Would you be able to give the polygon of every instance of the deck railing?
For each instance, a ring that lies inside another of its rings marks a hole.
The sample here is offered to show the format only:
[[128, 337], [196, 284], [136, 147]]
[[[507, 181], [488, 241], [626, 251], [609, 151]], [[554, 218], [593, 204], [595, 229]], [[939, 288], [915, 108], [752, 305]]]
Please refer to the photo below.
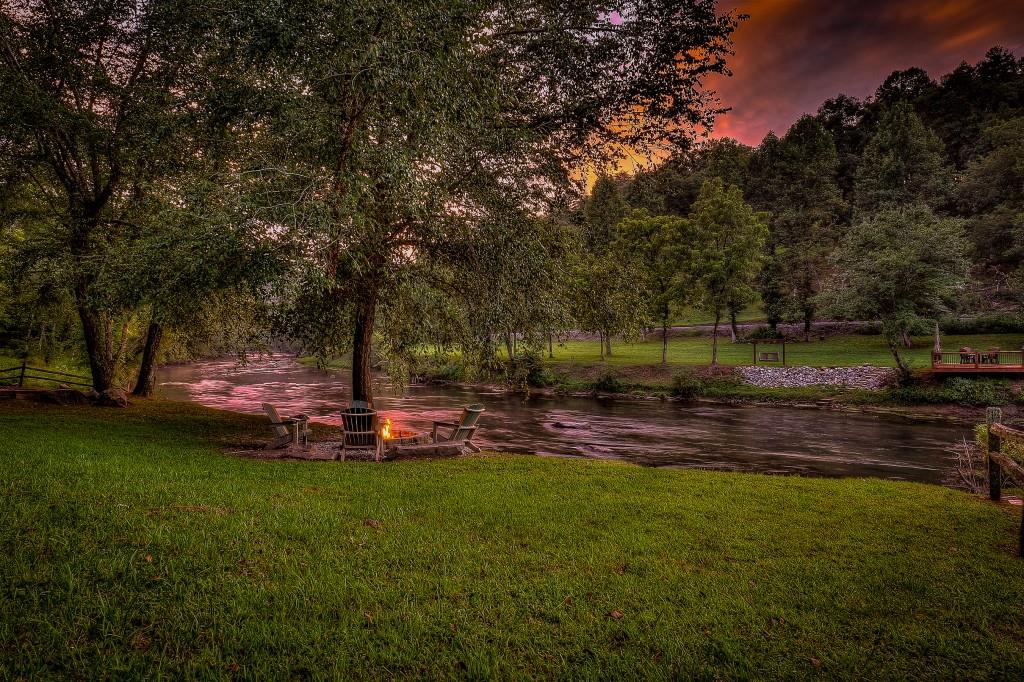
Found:
[[0, 369], [0, 385], [8, 384], [24, 387], [26, 379], [91, 388], [88, 377], [68, 373], [29, 366], [24, 361], [21, 365]]
[[944, 351], [933, 351], [932, 358], [932, 366], [958, 366], [973, 367], [981, 369], [988, 367], [996, 368], [1005, 367], [1024, 367], [1024, 351], [1020, 350], [1011, 351], [999, 350]]

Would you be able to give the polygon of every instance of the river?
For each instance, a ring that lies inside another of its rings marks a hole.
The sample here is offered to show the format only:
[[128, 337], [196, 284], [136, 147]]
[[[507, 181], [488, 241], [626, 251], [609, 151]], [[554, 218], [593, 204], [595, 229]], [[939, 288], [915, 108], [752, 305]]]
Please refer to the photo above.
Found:
[[[463, 405], [478, 402], [486, 406], [476, 441], [492, 449], [554, 455], [624, 460], [650, 466], [673, 466], [835, 477], [877, 477], [937, 483], [947, 480], [953, 464], [948, 448], [970, 432], [966, 427], [944, 422], [918, 421], [907, 418], [792, 407], [734, 406], [635, 400], [603, 400], [587, 398], [537, 397], [529, 399], [501, 392], [432, 385], [408, 387], [404, 393], [394, 391], [379, 378], [375, 402], [382, 415], [390, 417], [396, 429], [429, 430], [432, 420], [456, 420]], [[233, 360], [207, 361], [161, 368], [159, 394], [168, 399], [193, 401], [212, 407], [246, 413], [262, 413], [261, 403], [272, 402], [283, 414], [305, 412], [316, 422], [339, 424], [339, 410], [348, 403], [348, 385], [344, 373], [326, 372], [299, 363], [287, 356], [253, 360], [242, 367]]]

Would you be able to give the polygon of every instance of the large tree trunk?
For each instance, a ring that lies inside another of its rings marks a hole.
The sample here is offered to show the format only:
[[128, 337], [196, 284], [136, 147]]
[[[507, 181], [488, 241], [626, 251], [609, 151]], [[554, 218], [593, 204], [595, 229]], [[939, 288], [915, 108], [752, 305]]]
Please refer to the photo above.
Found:
[[810, 307], [805, 307], [803, 311], [804, 315], [804, 331], [805, 341], [809, 341], [814, 315], [814, 309]]
[[731, 342], [735, 344], [738, 340], [737, 316], [737, 312], [734, 310], [730, 310], [730, 326]]
[[93, 387], [96, 391], [101, 393], [113, 387], [116, 370], [116, 365], [111, 340], [109, 336], [109, 321], [104, 313], [92, 310], [85, 301], [84, 292], [76, 289], [77, 308], [82, 326], [83, 335], [90, 367]]
[[133, 395], [144, 397], [148, 397], [152, 395], [155, 389], [158, 360], [163, 331], [162, 325], [152, 320], [148, 326], [143, 353], [136, 383], [133, 391]]
[[604, 335], [603, 331], [599, 331], [599, 347], [600, 359], [603, 361], [605, 358], [605, 352]]
[[377, 301], [377, 293], [372, 290], [365, 290], [356, 306], [353, 339], [352, 368], [352, 400], [361, 400], [373, 405], [371, 363], [372, 339]]
[[716, 309], [715, 315], [715, 319], [713, 327], [712, 357], [711, 364], [712, 367], [717, 367], [717, 344], [718, 332], [721, 316], [721, 312]]
[[552, 336], [553, 336], [550, 332], [548, 335], [548, 347], [549, 359], [554, 359], [553, 352], [553, 341]]
[[504, 338], [506, 348], [507, 358], [507, 362], [512, 362], [515, 357], [515, 348], [513, 340], [511, 333], [505, 333]]
[[908, 349], [913, 348], [913, 343], [912, 338], [908, 330], [903, 330], [901, 333], [902, 340], [904, 347]]
[[606, 355], [610, 357], [612, 356], [611, 334], [606, 332], [604, 336], [605, 348]]

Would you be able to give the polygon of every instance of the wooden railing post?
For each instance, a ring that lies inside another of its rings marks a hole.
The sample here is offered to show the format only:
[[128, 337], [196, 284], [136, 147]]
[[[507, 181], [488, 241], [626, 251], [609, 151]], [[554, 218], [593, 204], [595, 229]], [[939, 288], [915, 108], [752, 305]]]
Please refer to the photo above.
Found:
[[26, 374], [27, 362], [23, 361], [21, 365], [19, 381], [19, 387], [24, 387], [25, 375]]
[[991, 501], [1000, 501], [1001, 495], [1002, 472], [998, 461], [992, 457], [992, 453], [999, 453], [1001, 449], [1001, 443], [999, 435], [994, 433], [991, 427], [995, 424], [1001, 423], [1001, 409], [993, 407], [986, 410], [986, 422], [988, 426], [986, 457], [988, 463], [989, 493]]

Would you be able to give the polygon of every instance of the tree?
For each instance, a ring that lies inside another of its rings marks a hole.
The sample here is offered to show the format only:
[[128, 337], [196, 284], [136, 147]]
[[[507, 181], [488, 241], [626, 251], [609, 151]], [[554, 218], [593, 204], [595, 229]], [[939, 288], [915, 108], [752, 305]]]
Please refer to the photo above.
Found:
[[643, 209], [633, 212], [618, 224], [615, 252], [623, 259], [635, 261], [644, 279], [636, 285], [645, 290], [649, 298], [647, 307], [652, 318], [660, 323], [662, 335], [662, 365], [667, 365], [667, 349], [668, 327], [672, 305], [675, 295], [675, 279], [681, 267], [680, 257], [685, 254], [684, 245], [692, 236], [687, 220], [672, 216], [653, 216]]
[[805, 335], [809, 333], [816, 311], [815, 299], [828, 262], [828, 255], [835, 241], [838, 224], [845, 208], [837, 181], [839, 164], [836, 150], [830, 135], [814, 117], [804, 116], [795, 123], [780, 141], [769, 135], [756, 155], [756, 175], [751, 178], [751, 201], [758, 209], [770, 212], [770, 228], [767, 244], [768, 262], [760, 277], [761, 293], [772, 327], [790, 310], [804, 322]]
[[837, 274], [822, 297], [827, 307], [835, 314], [848, 319], [877, 319], [882, 320], [883, 332], [897, 367], [905, 379], [911, 371], [899, 353], [899, 346], [914, 329], [921, 328], [925, 322], [948, 310], [965, 281], [968, 263], [966, 255], [963, 222], [957, 219], [937, 217], [925, 204], [916, 204], [909, 206], [893, 206], [860, 218], [851, 229], [835, 254]]
[[972, 239], [979, 253], [998, 264], [1018, 268], [1024, 251], [1024, 116], [994, 123], [985, 129], [965, 171], [963, 182], [957, 187], [957, 205], [962, 215], [969, 217], [969, 228]]
[[925, 127], [909, 103], [901, 101], [884, 113], [874, 136], [866, 147], [857, 172], [854, 194], [855, 207], [862, 212], [871, 212], [886, 206], [923, 202], [935, 208], [946, 201], [952, 189], [952, 174], [944, 159], [942, 143], [936, 135]]
[[875, 102], [887, 107], [893, 106], [902, 101], [913, 103], [934, 93], [938, 86], [926, 71], [918, 67], [912, 67], [904, 70], [892, 72], [876, 90], [874, 98]]
[[832, 138], [835, 145], [839, 161], [839, 168], [837, 182], [843, 193], [844, 199], [848, 201], [852, 195], [857, 168], [865, 147], [873, 134], [877, 121], [877, 114], [874, 108], [853, 97], [841, 94], [825, 101], [818, 109], [816, 117]]
[[768, 231], [766, 215], [755, 212], [744, 200], [740, 188], [733, 186], [725, 187], [719, 178], [705, 182], [688, 218], [694, 236], [686, 250], [687, 270], [681, 272], [677, 290], [681, 299], [694, 303], [696, 307], [714, 315], [713, 339], [711, 365], [717, 366], [717, 336], [721, 318], [731, 302], [747, 299], [753, 294], [752, 285], [762, 258], [763, 247]]
[[31, 191], [36, 210], [32, 221], [20, 220], [36, 259], [35, 266], [60, 270], [79, 317], [94, 389], [104, 392], [113, 384], [127, 345], [131, 309], [102, 284], [120, 264], [112, 257], [140, 232], [142, 200], [153, 185], [174, 176], [180, 163], [204, 147], [193, 138], [204, 129], [197, 121], [206, 112], [202, 94], [208, 90], [217, 40], [212, 31], [212, 9], [191, 0], [163, 0], [57, 3], [29, 0], [14, 8], [6, 7], [0, 15], [0, 174], [4, 194]]
[[595, 252], [607, 249], [614, 239], [616, 226], [628, 213], [629, 207], [623, 197], [623, 186], [626, 178], [600, 175], [597, 179], [583, 206], [583, 221], [586, 247]]
[[304, 264], [291, 279], [283, 319], [300, 342], [321, 357], [351, 350], [353, 399], [372, 400], [371, 363], [374, 332], [380, 319], [405, 308], [395, 300], [414, 285], [429, 286], [427, 260], [456, 269], [469, 266], [466, 246], [483, 223], [513, 227], [564, 202], [573, 175], [623, 145], [643, 152], [656, 143], [685, 144], [694, 125], [710, 122], [715, 103], [699, 86], [708, 73], [722, 72], [735, 17], [717, 15], [713, 0], [629, 0], [612, 13], [605, 2], [550, 3], [539, 0], [450, 0], [440, 3], [397, 3], [390, 0], [330, 1], [280, 4], [234, 15], [248, 44], [241, 52], [261, 74], [261, 96], [268, 102], [265, 126], [256, 129], [254, 147], [265, 151], [266, 204], [306, 247]]
[[581, 330], [598, 334], [601, 360], [612, 354], [611, 339], [613, 335], [630, 336], [639, 332], [648, 321], [648, 296], [642, 285], [645, 274], [635, 261], [623, 259], [609, 249], [601, 253], [585, 252], [578, 261], [573, 282], [574, 315]]

